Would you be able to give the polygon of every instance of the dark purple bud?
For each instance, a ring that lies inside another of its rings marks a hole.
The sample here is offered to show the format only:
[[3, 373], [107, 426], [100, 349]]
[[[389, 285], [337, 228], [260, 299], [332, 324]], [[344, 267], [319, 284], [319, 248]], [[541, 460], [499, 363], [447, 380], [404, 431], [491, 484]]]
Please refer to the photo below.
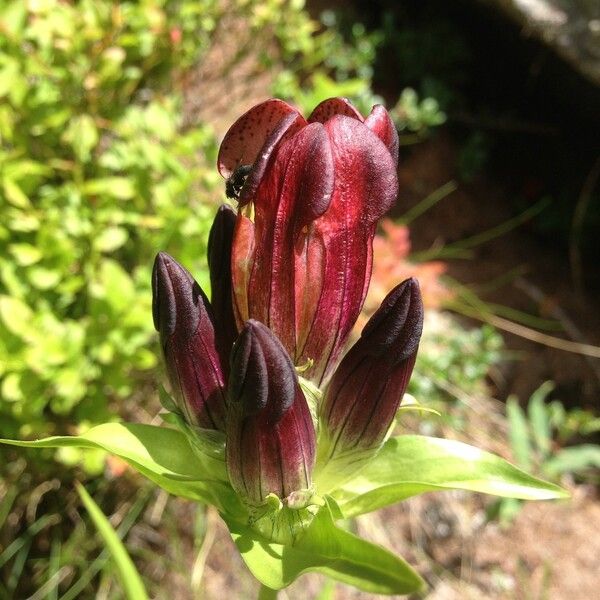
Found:
[[210, 304], [199, 286], [187, 270], [166, 253], [160, 251], [155, 260], [152, 277], [153, 297], [153, 315], [155, 327], [159, 332], [167, 373], [175, 400], [189, 423], [203, 428], [225, 430], [226, 405], [225, 400], [225, 381], [220, 357], [217, 351]]
[[336, 454], [353, 449], [374, 449], [383, 441], [405, 392], [414, 366], [423, 324], [423, 308], [418, 282], [412, 278], [405, 281], [392, 290], [364, 328], [360, 338], [349, 351], [336, 370], [327, 389], [321, 409], [321, 422], [328, 434]]
[[296, 491], [310, 489], [315, 456], [315, 433], [308, 405], [300, 388], [295, 370], [290, 358], [281, 343], [266, 326], [256, 320], [248, 320], [232, 350], [228, 391], [229, 407], [227, 426], [227, 466], [232, 486], [249, 505], [257, 507], [265, 503], [267, 496], [272, 493], [284, 500]]
[[218, 345], [224, 368], [229, 369], [228, 360], [232, 346], [238, 334], [233, 309], [231, 265], [232, 240], [237, 217], [236, 212], [230, 207], [222, 204], [217, 213], [210, 232], [208, 244], [208, 260], [212, 293], [211, 300]]

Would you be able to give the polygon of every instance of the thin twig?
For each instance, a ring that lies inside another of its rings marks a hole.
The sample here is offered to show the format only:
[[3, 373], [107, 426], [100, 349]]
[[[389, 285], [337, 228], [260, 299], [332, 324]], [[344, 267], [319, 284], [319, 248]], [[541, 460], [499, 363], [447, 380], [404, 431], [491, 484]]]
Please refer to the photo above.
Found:
[[452, 309], [465, 315], [490, 324], [498, 328], [523, 338], [551, 347], [561, 350], [577, 354], [594, 358], [600, 358], [600, 347], [566, 340], [536, 331], [527, 327], [497, 316], [489, 314], [482, 314], [475, 310], [464, 309], [453, 305]]
[[[561, 307], [557, 305], [552, 308], [550, 312], [553, 318], [561, 322], [562, 327], [572, 340], [578, 343], [587, 344], [587, 339], [583, 333]], [[542, 290], [526, 279], [520, 277], [515, 281], [514, 285], [526, 294], [540, 305], [546, 304], [547, 297]], [[587, 354], [584, 358], [594, 373], [599, 382], [600, 380], [600, 365]]]

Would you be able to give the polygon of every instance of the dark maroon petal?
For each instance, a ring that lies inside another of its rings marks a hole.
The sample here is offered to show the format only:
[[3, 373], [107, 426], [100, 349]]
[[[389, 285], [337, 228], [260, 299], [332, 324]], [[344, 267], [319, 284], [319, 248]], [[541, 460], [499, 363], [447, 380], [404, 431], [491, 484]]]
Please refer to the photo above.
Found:
[[290, 113], [282, 118], [267, 138], [264, 143], [257, 157], [240, 193], [239, 200], [239, 205], [242, 206], [253, 200], [259, 185], [263, 178], [276, 148], [286, 139], [290, 137], [307, 125], [305, 120], [299, 113]]
[[306, 121], [311, 122], [316, 122], [325, 123], [331, 118], [336, 115], [344, 115], [356, 119], [362, 123], [364, 119], [360, 113], [351, 103], [348, 99], [339, 97], [323, 100], [312, 112]]
[[360, 338], [344, 358], [331, 379], [321, 409], [321, 422], [334, 442], [337, 453], [356, 448], [376, 448], [384, 439], [407, 387], [414, 365], [423, 323], [423, 309], [418, 283], [413, 278], [397, 286], [384, 300], [381, 306], [366, 325]]
[[221, 360], [215, 344], [215, 334], [211, 308], [207, 298], [187, 270], [166, 253], [161, 252], [156, 257], [153, 270], [153, 313], [155, 326], [159, 332], [167, 372], [176, 402], [189, 423], [205, 428], [225, 430], [225, 409], [224, 378]]
[[269, 99], [253, 107], [245, 113], [230, 127], [221, 144], [217, 162], [219, 171], [223, 177], [228, 178], [239, 165], [253, 165], [265, 141], [281, 120], [289, 114], [299, 112], [293, 107], [280, 99]]
[[311, 484], [311, 474], [315, 457], [315, 436], [309, 409], [298, 383], [297, 375], [289, 357], [282, 345], [267, 327], [257, 321], [251, 320], [246, 323], [232, 351], [231, 364], [231, 376], [228, 391], [230, 405], [227, 432], [227, 461], [229, 476], [233, 487], [250, 505], [257, 506], [264, 503], [268, 494], [274, 493], [283, 499], [295, 491], [309, 488]]
[[[297, 320], [296, 292], [298, 287], [295, 281], [294, 262], [312, 221], [320, 217], [328, 209], [334, 184], [333, 160], [331, 147], [323, 125], [315, 123], [306, 127], [282, 144], [277, 151], [276, 159], [266, 173], [255, 196], [254, 243], [253, 263], [247, 287], [248, 315], [267, 324], [295, 359]], [[237, 262], [237, 253], [234, 257], [234, 271], [247, 264], [247, 260]], [[242, 280], [242, 273], [234, 275], [234, 280]]]
[[413, 278], [409, 278], [394, 288], [386, 297], [365, 326], [360, 336], [368, 342], [368, 351], [374, 356], [379, 356], [386, 353], [392, 346], [402, 350], [394, 354], [393, 359], [397, 362], [405, 360], [417, 350], [423, 326], [423, 308], [419, 286], [417, 280]]
[[365, 125], [375, 133], [384, 143], [390, 152], [395, 163], [397, 164], [399, 152], [399, 140], [397, 131], [395, 125], [386, 109], [381, 105], [375, 105], [370, 114], [364, 121]]
[[224, 366], [228, 366], [228, 359], [233, 343], [238, 336], [233, 307], [231, 263], [232, 244], [237, 215], [233, 209], [226, 205], [222, 205], [218, 210], [209, 235], [208, 248], [208, 258], [211, 286], [211, 304], [213, 311], [215, 328], [217, 335], [218, 346]]
[[[313, 316], [310, 326], [304, 328], [302, 339], [297, 340], [296, 364], [302, 364], [311, 359], [314, 365], [306, 372], [306, 377], [321, 384], [335, 364], [362, 307], [371, 273], [372, 245], [376, 222], [391, 207], [397, 196], [397, 182], [396, 167], [389, 152], [381, 140], [363, 124], [354, 119], [336, 115], [325, 124], [333, 154], [335, 186], [330, 205], [322, 217], [314, 221], [308, 229], [305, 255], [299, 254], [296, 263], [296, 279], [313, 280], [320, 286], [319, 296], [310, 298], [317, 303], [304, 311]], [[322, 255], [320, 271], [310, 258], [313, 252]], [[307, 270], [305, 277], [300, 277], [297, 272], [303, 268]]]

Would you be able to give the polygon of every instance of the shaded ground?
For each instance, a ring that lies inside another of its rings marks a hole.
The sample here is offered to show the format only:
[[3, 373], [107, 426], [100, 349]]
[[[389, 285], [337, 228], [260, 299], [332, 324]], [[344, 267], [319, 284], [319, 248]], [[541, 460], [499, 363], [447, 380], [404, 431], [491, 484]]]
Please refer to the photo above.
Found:
[[[541, 239], [525, 224], [493, 240], [472, 248], [472, 258], [449, 261], [449, 274], [462, 283], [479, 285], [479, 289], [488, 288], [481, 296], [485, 300], [523, 311], [531, 315], [557, 321], [563, 330], [544, 332], [571, 341], [600, 345], [600, 296], [594, 290], [576, 294], [566, 250], [551, 240]], [[552, 379], [558, 384], [556, 395], [569, 404], [599, 408], [600, 378], [600, 360], [552, 348], [504, 332], [509, 350], [517, 351], [519, 360], [511, 360], [503, 366], [504, 378], [496, 382], [501, 398], [513, 392], [525, 400], [543, 380]], [[411, 225], [412, 249], [419, 251], [460, 241], [507, 222], [514, 216], [509, 187], [513, 182], [508, 178], [507, 184], [482, 177], [469, 184], [461, 183], [456, 192], [436, 205]], [[400, 197], [397, 210], [400, 215], [447, 181], [457, 178], [458, 144], [446, 133], [413, 149], [400, 164]]]

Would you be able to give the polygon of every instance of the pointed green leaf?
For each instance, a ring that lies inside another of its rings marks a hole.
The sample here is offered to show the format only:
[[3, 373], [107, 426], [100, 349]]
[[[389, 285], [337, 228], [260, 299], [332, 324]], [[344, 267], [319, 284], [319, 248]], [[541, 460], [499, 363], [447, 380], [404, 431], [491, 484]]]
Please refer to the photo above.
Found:
[[507, 399], [506, 408], [509, 425], [509, 436], [513, 456], [516, 462], [524, 469], [531, 469], [532, 461], [532, 452], [529, 428], [525, 414], [516, 397], [511, 396]]
[[263, 585], [273, 589], [281, 589], [287, 586], [302, 574], [312, 571], [321, 573], [342, 582], [372, 593], [383, 594], [405, 594], [417, 591], [424, 586], [423, 580], [407, 563], [384, 548], [362, 539], [336, 526], [333, 521], [329, 507], [325, 506], [319, 512], [311, 525], [293, 546], [268, 542], [250, 529], [236, 523], [229, 523], [231, 534], [249, 569]]
[[123, 543], [100, 508], [82, 485], [78, 484], [77, 489], [81, 499], [113, 559], [125, 596], [130, 600], [146, 600], [148, 596], [141, 578]]
[[32, 441], [0, 440], [1, 443], [33, 448], [54, 448], [63, 447], [100, 448], [120, 457], [145, 476], [169, 492], [175, 495], [213, 504], [220, 510], [234, 514], [244, 514], [235, 494], [227, 482], [224, 462], [220, 474], [216, 467], [212, 468], [216, 461], [202, 462], [192, 448], [185, 435], [179, 431], [170, 428], [139, 424], [117, 423], [107, 423], [92, 428], [79, 436], [58, 436]]
[[529, 475], [498, 456], [460, 442], [414, 435], [407, 435], [389, 439], [379, 453], [354, 479], [345, 484], [333, 494], [346, 518], [369, 512], [424, 492], [447, 489], [461, 489], [508, 497], [530, 500], [542, 500], [568, 497], [567, 492], [560, 487]]
[[543, 457], [545, 457], [551, 452], [552, 430], [550, 419], [550, 411], [545, 402], [548, 395], [553, 391], [555, 384], [551, 381], [546, 381], [531, 395], [527, 408], [529, 421], [531, 426], [531, 431], [537, 447]]

